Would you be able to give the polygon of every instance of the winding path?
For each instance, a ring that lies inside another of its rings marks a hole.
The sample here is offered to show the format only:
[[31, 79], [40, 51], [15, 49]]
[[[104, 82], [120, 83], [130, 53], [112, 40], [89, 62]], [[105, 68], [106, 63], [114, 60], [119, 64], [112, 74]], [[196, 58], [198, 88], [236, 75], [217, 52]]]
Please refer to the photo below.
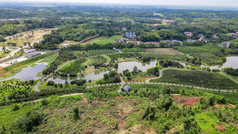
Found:
[[[52, 73], [43, 78], [34, 86], [34, 90], [37, 92], [40, 92], [39, 88], [38, 88], [41, 83], [45, 80], [47, 80], [49, 78], [55, 73], [61, 69], [65, 66], [68, 65], [68, 64], [73, 62], [77, 60], [84, 59], [82, 58], [78, 59], [77, 59], [69, 61], [60, 66], [59, 68], [54, 71], [54, 73]], [[102, 56], [106, 58], [107, 59], [107, 63], [105, 64], [109, 64], [111, 60], [110, 58], [105, 55], [107, 54], [103, 54], [103, 55], [92, 56], [88, 57], [83, 57], [86, 58], [91, 58], [99, 56]]]

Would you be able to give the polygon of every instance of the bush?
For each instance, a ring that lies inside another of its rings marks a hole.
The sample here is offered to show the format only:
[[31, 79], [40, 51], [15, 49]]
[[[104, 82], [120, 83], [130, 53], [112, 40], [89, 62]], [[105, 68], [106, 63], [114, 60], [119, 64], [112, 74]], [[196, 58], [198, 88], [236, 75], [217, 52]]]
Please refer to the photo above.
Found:
[[15, 104], [12, 109], [14, 111], [16, 111], [20, 109], [19, 105]]
[[48, 105], [49, 103], [47, 99], [43, 99], [42, 101], [41, 99], [41, 105], [44, 106]]
[[56, 83], [54, 81], [48, 81], [47, 86], [52, 86]]
[[187, 134], [197, 134], [201, 133], [201, 129], [198, 125], [196, 120], [193, 118], [188, 118], [184, 120], [184, 133]]
[[151, 105], [147, 106], [147, 107], [142, 117], [142, 119], [150, 120], [154, 120], [155, 118], [156, 107], [154, 106], [149, 106]]
[[73, 107], [73, 117], [75, 120], [79, 119], [79, 110], [76, 106], [74, 109]]
[[42, 113], [34, 111], [30, 111], [32, 112], [29, 112], [21, 119], [17, 122], [17, 127], [23, 131], [27, 132], [31, 132], [33, 128], [33, 127], [37, 126], [41, 124], [44, 118], [44, 115]]

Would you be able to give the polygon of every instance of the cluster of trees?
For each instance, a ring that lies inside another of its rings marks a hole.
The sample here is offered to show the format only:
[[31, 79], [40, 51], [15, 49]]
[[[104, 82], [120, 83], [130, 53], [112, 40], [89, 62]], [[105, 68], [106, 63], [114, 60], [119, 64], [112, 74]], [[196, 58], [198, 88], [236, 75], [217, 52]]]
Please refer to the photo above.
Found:
[[238, 76], [238, 69], [229, 68], [225, 68], [224, 71], [228, 74], [235, 76]]
[[195, 65], [202, 65], [202, 60], [197, 58], [188, 58], [185, 60], [189, 63], [191, 63]]
[[99, 84], [112, 83], [117, 83], [121, 82], [120, 75], [115, 71], [110, 71], [109, 74], [104, 74], [104, 80], [102, 80], [98, 81]]
[[56, 60], [51, 63], [49, 67], [42, 72], [44, 75], [48, 75], [52, 73], [57, 69], [59, 65], [67, 61], [73, 60], [77, 58], [72, 51], [66, 49], [62, 49], [59, 53], [59, 55]]
[[135, 67], [133, 69], [131, 73], [128, 69], [127, 69], [123, 71], [123, 74], [127, 79], [128, 80], [130, 81], [132, 76], [135, 76], [142, 72], [141, 70], [138, 70], [137, 66], [133, 66]]
[[178, 62], [170, 60], [160, 60], [159, 63], [162, 67], [172, 67], [183, 68], [185, 67]]
[[154, 68], [150, 68], [147, 70], [147, 74], [152, 75], [159, 76], [160, 75], [159, 68], [157, 67], [152, 67]]

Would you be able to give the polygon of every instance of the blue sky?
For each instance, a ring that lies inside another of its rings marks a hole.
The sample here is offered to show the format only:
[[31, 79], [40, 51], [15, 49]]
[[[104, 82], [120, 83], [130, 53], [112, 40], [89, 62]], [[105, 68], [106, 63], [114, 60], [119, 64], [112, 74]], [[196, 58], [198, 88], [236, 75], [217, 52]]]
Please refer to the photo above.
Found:
[[[6, 0], [9, 1], [29, 1], [54, 2], [70, 2], [87, 3], [106, 3], [119, 4], [132, 4], [149, 5], [182, 5], [205, 6], [225, 6], [238, 7], [238, 0]], [[7, 1], [5, 0], [0, 0], [1, 1]]]

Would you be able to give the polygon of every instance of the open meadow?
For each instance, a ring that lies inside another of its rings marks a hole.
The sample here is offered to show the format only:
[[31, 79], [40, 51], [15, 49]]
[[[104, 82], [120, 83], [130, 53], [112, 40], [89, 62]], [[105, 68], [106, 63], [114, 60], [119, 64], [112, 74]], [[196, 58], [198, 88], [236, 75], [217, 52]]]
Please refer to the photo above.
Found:
[[82, 45], [91, 44], [95, 43], [98, 44], [103, 44], [112, 43], [118, 38], [120, 38], [124, 36], [122, 35], [113, 35], [115, 36], [107, 37], [100, 37], [93, 40], [87, 41], [89, 42], [82, 43]]

